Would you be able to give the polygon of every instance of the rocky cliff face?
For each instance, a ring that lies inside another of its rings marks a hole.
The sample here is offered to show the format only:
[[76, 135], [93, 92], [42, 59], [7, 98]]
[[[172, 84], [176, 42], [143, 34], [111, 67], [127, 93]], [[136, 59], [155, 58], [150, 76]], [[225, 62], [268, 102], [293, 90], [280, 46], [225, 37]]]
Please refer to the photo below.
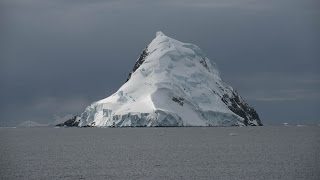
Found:
[[63, 123], [58, 124], [55, 126], [64, 127], [62, 126], [71, 127], [78, 127], [80, 120], [81, 119], [80, 116], [74, 116], [70, 119], [69, 119]]
[[[200, 48], [193, 44], [180, 42], [163, 34], [162, 32], [158, 32], [155, 39], [144, 49], [135, 64], [132, 71], [128, 76], [126, 83], [114, 94], [106, 98], [91, 104], [80, 117], [78, 126], [110, 126], [115, 127], [132, 126], [136, 127], [155, 126], [256, 126], [261, 126], [262, 124], [256, 111], [245, 102], [232, 87], [227, 84], [221, 79], [220, 74], [214, 62], [208, 59], [205, 54]], [[77, 123], [66, 123], [74, 125]]]
[[230, 110], [244, 119], [243, 121], [244, 125], [249, 126], [247, 125], [254, 126], [262, 126], [262, 124], [258, 115], [256, 111], [251, 107], [234, 91], [230, 97], [229, 96], [228, 94], [224, 94], [222, 98], [221, 99], [228, 107]]
[[148, 55], [149, 54], [147, 50], [148, 50], [148, 47], [146, 47], [142, 52], [142, 53], [136, 62], [131, 73], [130, 72], [126, 81], [126, 83], [129, 79], [130, 80], [132, 73], [134, 73], [140, 66], [145, 60], [145, 59]]

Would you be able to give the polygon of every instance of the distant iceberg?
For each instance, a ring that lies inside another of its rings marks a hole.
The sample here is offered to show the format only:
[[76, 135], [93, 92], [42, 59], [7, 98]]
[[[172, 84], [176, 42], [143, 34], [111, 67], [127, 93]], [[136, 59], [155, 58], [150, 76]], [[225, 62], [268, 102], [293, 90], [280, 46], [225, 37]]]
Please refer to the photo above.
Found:
[[16, 126], [19, 127], [40, 127], [49, 126], [45, 124], [41, 124], [33, 121], [25, 121]]

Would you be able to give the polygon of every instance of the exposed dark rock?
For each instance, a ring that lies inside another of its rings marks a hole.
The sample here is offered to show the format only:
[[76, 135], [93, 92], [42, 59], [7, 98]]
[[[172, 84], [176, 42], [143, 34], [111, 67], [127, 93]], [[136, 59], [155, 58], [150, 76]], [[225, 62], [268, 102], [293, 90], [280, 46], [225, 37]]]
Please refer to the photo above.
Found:
[[149, 54], [148, 49], [148, 45], [142, 52], [142, 53], [136, 62], [131, 73], [130, 72], [126, 81], [127, 82], [131, 77], [132, 73], [134, 73], [140, 66], [145, 60], [145, 59], [148, 55]]
[[208, 66], [205, 58], [202, 58], [200, 61], [200, 62], [210, 73], [210, 70]]
[[93, 127], [95, 126], [88, 125], [84, 125], [86, 126], [81, 126], [81, 128]]
[[252, 126], [255, 126], [256, 124], [252, 122], [257, 122], [258, 126], [262, 126], [264, 124], [262, 124], [258, 115], [256, 111], [251, 107], [235, 92], [234, 91], [231, 97], [230, 97], [226, 94], [225, 93], [221, 99], [228, 107], [231, 111], [243, 118], [244, 118], [244, 123], [247, 127], [248, 125]]
[[63, 123], [58, 124], [55, 126], [60, 126], [60, 127], [64, 126], [71, 127], [78, 127], [79, 121], [79, 116], [73, 116], [72, 118], [68, 120]]
[[185, 98], [178, 97], [180, 98], [173, 97], [172, 99], [173, 101], [178, 103], [179, 105], [183, 106], [184, 102], [183, 103], [184, 99]]

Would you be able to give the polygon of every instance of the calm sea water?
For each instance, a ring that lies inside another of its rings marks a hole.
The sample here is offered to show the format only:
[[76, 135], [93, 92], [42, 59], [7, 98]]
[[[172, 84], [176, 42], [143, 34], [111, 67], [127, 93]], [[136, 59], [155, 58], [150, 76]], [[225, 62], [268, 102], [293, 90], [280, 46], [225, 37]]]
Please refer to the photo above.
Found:
[[0, 179], [129, 179], [255, 179], [315, 179], [320, 180], [320, 126], [289, 127], [265, 126], [266, 127], [190, 128], [18, 128], [14, 129], [0, 128]]

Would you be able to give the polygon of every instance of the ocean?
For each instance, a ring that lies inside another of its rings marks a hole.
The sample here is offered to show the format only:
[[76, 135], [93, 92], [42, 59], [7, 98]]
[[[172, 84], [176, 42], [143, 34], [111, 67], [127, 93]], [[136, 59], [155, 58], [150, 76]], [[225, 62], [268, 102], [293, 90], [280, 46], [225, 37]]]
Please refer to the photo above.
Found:
[[250, 179], [254, 180], [265, 179], [285, 179], [292, 180], [297, 179], [320, 180], [320, 126], [264, 126], [262, 127], [206, 127], [152, 128], [55, 128], [51, 127], [33, 128], [0, 128], [0, 179], [10, 180], [21, 179], [132, 179], [224, 179], [228, 180], [237, 179]]

